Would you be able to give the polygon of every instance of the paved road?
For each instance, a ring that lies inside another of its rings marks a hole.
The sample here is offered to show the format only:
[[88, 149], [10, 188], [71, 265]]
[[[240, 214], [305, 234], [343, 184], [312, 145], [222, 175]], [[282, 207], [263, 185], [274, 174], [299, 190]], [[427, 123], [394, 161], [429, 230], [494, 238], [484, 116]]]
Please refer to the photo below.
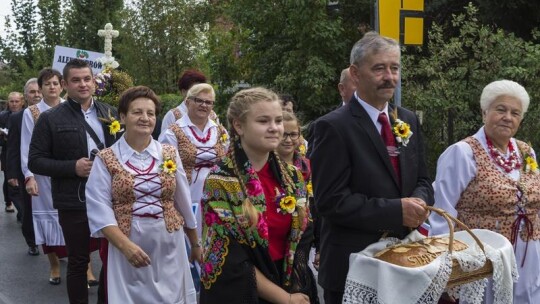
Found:
[[[62, 283], [56, 286], [48, 284], [49, 272], [49, 265], [47, 257], [41, 253], [39, 256], [31, 256], [27, 255], [27, 247], [21, 232], [21, 225], [17, 223], [15, 213], [6, 213], [4, 210], [4, 200], [0, 189], [0, 304], [57, 304], [68, 303], [67, 292], [65, 283], [67, 263], [67, 259], [61, 260], [61, 273]], [[98, 276], [101, 265], [97, 252], [92, 254], [94, 274]], [[96, 303], [97, 295], [97, 287], [93, 287], [89, 289], [89, 299], [90, 303]], [[3, 174], [0, 174], [0, 186], [3, 181]]]
[[[62, 284], [55, 286], [48, 284], [49, 273], [49, 265], [47, 257], [41, 253], [39, 256], [29, 256], [27, 253], [27, 247], [21, 232], [21, 225], [17, 222], [15, 213], [6, 213], [4, 210], [4, 202], [1, 189], [0, 190], [0, 304], [58, 304], [69, 303], [67, 296], [66, 284], [65, 283], [67, 263], [67, 258], [61, 260], [61, 272]], [[96, 252], [92, 254], [92, 265], [96, 278], [99, 274], [99, 270], [101, 266], [99, 256]], [[97, 287], [93, 287], [89, 289], [89, 303], [96, 303], [97, 299]], [[319, 297], [322, 304], [324, 304], [322, 297], [322, 290], [319, 286]], [[0, 173], [0, 186], [3, 182], [3, 174]]]

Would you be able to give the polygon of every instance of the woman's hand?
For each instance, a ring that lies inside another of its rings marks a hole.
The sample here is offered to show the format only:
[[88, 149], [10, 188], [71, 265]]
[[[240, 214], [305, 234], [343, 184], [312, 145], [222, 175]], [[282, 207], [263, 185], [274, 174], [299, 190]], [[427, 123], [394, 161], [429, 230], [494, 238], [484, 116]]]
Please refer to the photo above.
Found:
[[290, 294], [289, 303], [290, 304], [309, 304], [310, 302], [309, 298], [307, 295], [300, 293], [293, 293], [295, 294]]
[[190, 259], [189, 259], [192, 264], [194, 262], [192, 261], [197, 261], [200, 265], [202, 262], [202, 248], [199, 244], [197, 247], [192, 246], [191, 249]]
[[317, 271], [319, 270], [320, 260], [320, 253], [317, 252], [314, 257], [313, 266]]
[[128, 261], [133, 267], [137, 268], [149, 266], [151, 263], [149, 256], [137, 245], [134, 243], [130, 241], [129, 244], [126, 244], [125, 249], [122, 250], [122, 252], [125, 256]]
[[33, 177], [29, 177], [25, 184], [26, 191], [32, 196], [37, 196], [39, 195], [38, 186], [36, 181], [34, 177], [32, 176]]

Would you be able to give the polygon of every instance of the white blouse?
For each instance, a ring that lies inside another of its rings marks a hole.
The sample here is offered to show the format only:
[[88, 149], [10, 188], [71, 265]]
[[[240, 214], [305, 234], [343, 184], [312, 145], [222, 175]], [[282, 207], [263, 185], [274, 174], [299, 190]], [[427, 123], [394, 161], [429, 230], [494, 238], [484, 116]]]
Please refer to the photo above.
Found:
[[[29, 108], [24, 109], [23, 118], [21, 129], [21, 167], [23, 174], [25, 178], [32, 177], [33, 173], [28, 169], [29, 148], [32, 136], [35, 123], [33, 116]], [[44, 112], [51, 108], [43, 99], [36, 105], [40, 113]], [[63, 102], [63, 99], [60, 101]]]
[[[161, 135], [168, 129], [170, 125], [174, 124], [177, 120], [173, 112], [175, 108], [173, 108], [167, 112], [163, 118], [161, 127], [161, 131], [160, 135]], [[188, 116], [187, 115], [188, 110], [187, 108], [185, 100], [181, 102], [181, 104], [176, 107], [182, 113], [182, 117]]]
[[[438, 159], [436, 179], [433, 184], [435, 203], [435, 207], [443, 209], [453, 216], [457, 217], [457, 212], [455, 208], [463, 192], [474, 178], [476, 174], [476, 162], [474, 158], [472, 149], [468, 143], [461, 141], [449, 146]], [[442, 217], [433, 212], [430, 216], [431, 234], [434, 235], [448, 233], [448, 224]], [[488, 154], [489, 152], [485, 135], [483, 126], [473, 137], [477, 139]], [[497, 168], [514, 180], [518, 180], [520, 176], [520, 169], [515, 169], [507, 173], [497, 166]], [[518, 147], [516, 141], [512, 137], [511, 141], [514, 147]], [[518, 152], [519, 161], [521, 161], [521, 156]]]
[[[433, 185], [435, 202], [434, 206], [443, 209], [453, 216], [457, 216], [456, 206], [461, 195], [475, 176], [477, 170], [472, 149], [467, 143], [461, 141], [448, 147], [438, 159], [436, 179]], [[524, 266], [518, 265], [519, 280], [513, 287], [513, 303], [540, 303], [540, 289], [538, 273], [540, 266], [540, 241], [533, 241], [525, 242], [519, 236], [515, 245], [515, 257], [520, 265], [524, 260]], [[448, 233], [448, 223], [440, 216], [432, 211], [429, 218], [431, 229], [430, 235], [436, 235]], [[488, 151], [484, 128], [482, 127], [473, 137], [477, 139], [485, 150]], [[485, 289], [484, 303], [493, 303], [493, 292], [489, 286]], [[520, 178], [520, 169], [515, 169], [508, 173], [504, 172], [502, 168], [497, 168], [516, 181]], [[511, 138], [512, 144], [517, 147], [516, 140]], [[519, 161], [522, 161], [520, 153], [518, 153]], [[532, 151], [533, 156], [535, 157], [534, 151]]]
[[[112, 179], [102, 159], [96, 156], [86, 187], [87, 211], [89, 222], [90, 230], [92, 237], [103, 237], [101, 229], [113, 225], [118, 226], [112, 207]], [[155, 158], [155, 165], [148, 173], [156, 173], [160, 171], [160, 166], [163, 162], [162, 147], [160, 143], [154, 140], [140, 153], [132, 149], [128, 144], [123, 135], [111, 148], [124, 169], [133, 174], [137, 173], [127, 165], [128, 162], [137, 169], [142, 170], [148, 169]], [[192, 229], [197, 228], [197, 222], [191, 210], [191, 203], [189, 185], [178, 153], [176, 153], [176, 190], [174, 196], [174, 206], [184, 218], [186, 227]], [[136, 194], [137, 200], [133, 205], [132, 209], [138, 214], [157, 214], [163, 211], [161, 207], [149, 204], [156, 200], [152, 195], [140, 196]], [[148, 193], [149, 192], [156, 191], [152, 193], [159, 196], [161, 192], [160, 188], [161, 184], [157, 184], [151, 180], [136, 179], [137, 190]]]

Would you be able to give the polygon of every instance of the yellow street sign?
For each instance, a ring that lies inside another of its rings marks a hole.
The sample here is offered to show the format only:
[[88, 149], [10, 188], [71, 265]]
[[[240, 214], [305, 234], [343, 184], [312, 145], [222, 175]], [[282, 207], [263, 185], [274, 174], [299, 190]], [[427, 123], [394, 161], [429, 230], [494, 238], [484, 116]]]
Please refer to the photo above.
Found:
[[424, 29], [424, 20], [423, 16], [424, 8], [424, 0], [378, 0], [378, 7], [379, 32], [381, 35], [393, 38], [397, 40], [403, 45], [423, 45]]

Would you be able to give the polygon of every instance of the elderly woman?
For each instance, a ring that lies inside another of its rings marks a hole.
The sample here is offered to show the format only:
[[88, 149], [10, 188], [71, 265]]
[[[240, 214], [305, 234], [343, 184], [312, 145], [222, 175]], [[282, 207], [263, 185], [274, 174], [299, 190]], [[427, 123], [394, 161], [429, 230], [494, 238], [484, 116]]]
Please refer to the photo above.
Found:
[[[203, 191], [204, 182], [209, 172], [211, 167], [223, 158], [228, 148], [229, 143], [228, 134], [224, 127], [218, 124], [210, 118], [215, 100], [215, 93], [211, 85], [203, 83], [192, 86], [187, 93], [185, 104], [187, 108], [187, 115], [183, 116], [172, 125], [160, 136], [159, 141], [163, 143], [168, 143], [177, 147], [184, 166], [190, 187], [192, 207], [195, 213], [198, 223], [202, 220], [200, 204]], [[198, 234], [200, 238], [202, 231], [201, 224], [199, 225]]]
[[[488, 84], [483, 90], [480, 101], [484, 126], [475, 134], [449, 147], [440, 157], [438, 161], [436, 180], [434, 184], [435, 194], [435, 206], [444, 209], [472, 228], [487, 229], [503, 234], [514, 245], [519, 274], [519, 279], [514, 288], [514, 303], [540, 303], [539, 267], [540, 263], [540, 220], [538, 215], [540, 208], [540, 178], [537, 167], [535, 153], [529, 145], [513, 138], [517, 131], [529, 105], [529, 96], [525, 89], [517, 83], [509, 80], [500, 80]], [[432, 234], [439, 234], [449, 232], [445, 220], [433, 212], [429, 218], [432, 225]], [[485, 303], [493, 303], [493, 298], [491, 288], [486, 288]]]
[[[205, 75], [201, 72], [195, 69], [191, 69], [184, 72], [180, 77], [178, 81], [178, 88], [181, 96], [185, 98], [179, 105], [173, 108], [166, 113], [163, 119], [161, 126], [161, 134], [163, 133], [181, 117], [186, 115], [188, 111], [186, 101], [187, 97], [187, 93], [190, 88], [196, 84], [207, 83], [207, 79]], [[210, 118], [217, 121], [217, 115], [213, 110], [210, 115]]]
[[[190, 272], [185, 246], [183, 225], [185, 220], [185, 230], [192, 245], [199, 243], [196, 232], [196, 221], [191, 211], [188, 182], [178, 154], [173, 146], [158, 143], [151, 136], [159, 109], [158, 98], [152, 90], [146, 87], [141, 86], [128, 89], [121, 96], [118, 110], [121, 120], [125, 125], [125, 133], [114, 145], [100, 152], [94, 162], [86, 187], [87, 209], [91, 236], [106, 237], [110, 243], [107, 262], [107, 295], [108, 303], [196, 303], [196, 294]], [[196, 248], [192, 252], [191, 259], [201, 259], [201, 250]]]

